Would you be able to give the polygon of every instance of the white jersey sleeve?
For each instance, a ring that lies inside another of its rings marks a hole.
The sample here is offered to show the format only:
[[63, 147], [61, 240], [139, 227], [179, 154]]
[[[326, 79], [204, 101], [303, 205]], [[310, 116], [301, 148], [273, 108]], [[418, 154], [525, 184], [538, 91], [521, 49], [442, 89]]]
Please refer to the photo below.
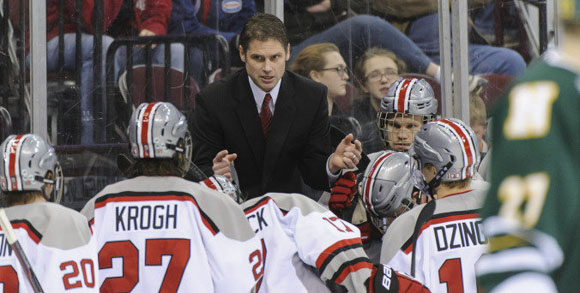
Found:
[[[324, 282], [330, 281], [343, 286], [350, 292], [366, 292], [365, 281], [369, 278], [373, 265], [364, 252], [358, 229], [353, 225], [337, 217], [331, 212], [323, 208], [319, 204], [300, 194], [270, 193], [264, 196], [243, 203], [247, 218], [257, 234], [265, 240], [266, 248], [271, 247], [266, 257], [265, 280], [262, 285], [265, 291], [287, 288], [288, 292], [325, 292], [313, 288], [324, 288]], [[286, 282], [289, 286], [280, 286], [281, 282]]]
[[[434, 213], [424, 220], [419, 212], [427, 206], [423, 205], [402, 215], [392, 223], [383, 239], [383, 248], [381, 256], [381, 262], [385, 262], [394, 269], [412, 275], [412, 268], [413, 248], [415, 252], [415, 272], [414, 277], [420, 282], [424, 284], [433, 292], [476, 292], [475, 263], [485, 251], [487, 242], [482, 230], [481, 221], [477, 212], [480, 207], [484, 192], [478, 191], [470, 191], [466, 193], [459, 194], [436, 200]], [[418, 221], [423, 223], [419, 229], [416, 243], [414, 243], [412, 235]]]
[[217, 192], [177, 177], [137, 177], [108, 186], [87, 204], [82, 212], [88, 217], [97, 240], [101, 280], [100, 287], [102, 291], [137, 291], [224, 292], [247, 292], [251, 290], [262, 275], [253, 275], [251, 255], [262, 250], [262, 244], [252, 231], [240, 207], [230, 199]]
[[[99, 280], [97, 272], [98, 268], [96, 244], [92, 237], [85, 217], [73, 210], [53, 203], [36, 203], [7, 208], [6, 213], [11, 223], [20, 244], [40, 284], [45, 292], [99, 292], [98, 284]], [[34, 292], [15, 254], [11, 249], [4, 233], [0, 228], [0, 288], [0, 292]]]

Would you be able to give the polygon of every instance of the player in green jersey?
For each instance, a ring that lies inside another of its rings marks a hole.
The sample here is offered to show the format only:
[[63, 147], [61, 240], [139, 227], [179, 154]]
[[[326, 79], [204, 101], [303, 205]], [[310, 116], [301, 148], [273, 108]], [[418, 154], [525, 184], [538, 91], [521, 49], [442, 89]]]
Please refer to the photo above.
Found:
[[505, 98], [500, 101], [493, 114], [493, 153], [491, 159], [491, 186], [481, 213], [486, 235], [489, 239], [489, 252], [481, 257], [477, 265], [478, 283], [483, 292], [570, 292], [578, 290], [576, 284], [580, 270], [580, 153], [580, 53], [580, 0], [561, 0], [559, 4], [562, 12], [564, 35], [560, 47], [545, 54], [544, 58], [536, 62], [512, 85]]

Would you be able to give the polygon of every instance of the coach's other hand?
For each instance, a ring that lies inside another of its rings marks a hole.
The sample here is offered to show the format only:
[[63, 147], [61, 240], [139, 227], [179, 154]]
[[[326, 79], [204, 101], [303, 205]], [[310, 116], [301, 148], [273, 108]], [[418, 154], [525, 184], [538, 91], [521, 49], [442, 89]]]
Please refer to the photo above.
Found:
[[214, 174], [225, 176], [228, 180], [233, 181], [233, 179], [230, 172], [229, 163], [234, 161], [237, 157], [237, 154], [234, 153], [229, 155], [228, 150], [222, 150], [215, 156], [212, 162], [213, 162], [212, 171], [213, 169]]
[[353, 141], [354, 137], [353, 134], [348, 134], [340, 143], [337, 147], [330, 160], [329, 161], [329, 170], [332, 174], [336, 174], [342, 169], [350, 169], [355, 168], [361, 158], [362, 148], [362, 143], [358, 140]]

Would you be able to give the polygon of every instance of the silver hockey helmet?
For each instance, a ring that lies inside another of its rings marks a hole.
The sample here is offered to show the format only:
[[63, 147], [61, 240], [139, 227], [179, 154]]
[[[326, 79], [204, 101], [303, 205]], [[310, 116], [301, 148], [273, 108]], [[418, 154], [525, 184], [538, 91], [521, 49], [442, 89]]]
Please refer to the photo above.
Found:
[[[471, 178], [474, 174], [480, 159], [479, 148], [475, 134], [472, 129], [460, 120], [451, 118], [430, 122], [422, 126], [420, 130], [415, 136], [415, 140], [410, 149], [412, 178], [416, 187], [423, 191], [432, 192], [428, 188], [437, 186], [441, 182], [457, 181]], [[435, 178], [429, 182], [425, 181], [422, 171], [426, 164], [430, 164], [434, 166], [437, 173]]]
[[144, 159], [147, 158], [172, 158], [178, 153], [184, 153], [183, 167], [184, 171], [188, 169], [190, 163], [192, 151], [191, 142], [191, 137], [188, 131], [186, 118], [173, 104], [166, 102], [155, 102], [151, 103], [142, 103], [133, 113], [127, 130], [130, 142], [131, 153], [134, 158]]
[[241, 196], [240, 190], [229, 180], [224, 176], [215, 174], [200, 182], [200, 184], [211, 189], [227, 194], [231, 198], [238, 204], [242, 202], [243, 200]]
[[[0, 186], [3, 192], [30, 191], [42, 191], [46, 199], [57, 203], [61, 200], [63, 178], [62, 171], [53, 148], [40, 136], [33, 134], [26, 134], [24, 135], [11, 135], [0, 146], [2, 153], [0, 160]], [[51, 192], [47, 193], [45, 189], [47, 184], [52, 185]]]
[[408, 141], [401, 141], [406, 146], [402, 148], [406, 150], [412, 141], [413, 136], [419, 128], [400, 125], [400, 119], [411, 119], [419, 122], [418, 125], [426, 123], [435, 119], [437, 111], [438, 104], [433, 91], [428, 82], [423, 79], [399, 77], [390, 87], [386, 95], [382, 98], [377, 121], [380, 134], [386, 148], [393, 149], [400, 151], [401, 149], [395, 148], [395, 132], [410, 131]]
[[383, 151], [377, 154], [371, 161], [366, 169], [361, 181], [359, 192], [368, 211], [374, 218], [373, 223], [383, 234], [392, 219], [409, 209], [412, 205], [412, 195], [413, 185], [410, 178], [410, 162], [409, 155], [403, 152]]

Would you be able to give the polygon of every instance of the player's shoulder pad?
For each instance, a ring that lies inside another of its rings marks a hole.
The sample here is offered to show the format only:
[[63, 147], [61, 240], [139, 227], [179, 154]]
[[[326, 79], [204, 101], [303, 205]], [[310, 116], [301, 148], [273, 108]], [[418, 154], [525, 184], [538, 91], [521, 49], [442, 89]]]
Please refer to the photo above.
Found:
[[225, 236], [232, 239], [244, 241], [249, 239], [255, 235], [246, 219], [242, 209], [229, 197], [217, 191], [205, 187], [197, 183], [186, 180], [182, 178], [169, 176], [169, 177], [162, 176], [156, 177], [142, 176], [111, 184], [104, 189], [91, 200], [83, 210], [84, 215], [88, 215], [97, 203], [105, 202], [107, 198], [122, 196], [131, 196], [135, 197], [144, 196], [148, 196], [157, 197], [159, 201], [168, 200], [173, 200], [170, 196], [165, 200], [165, 195], [178, 195], [186, 202], [191, 202], [200, 212], [205, 221], [213, 223], [218, 231], [224, 233]]
[[483, 189], [474, 189], [465, 193], [439, 199], [437, 199], [437, 206], [434, 214], [440, 214], [444, 213], [460, 211], [479, 210], [482, 206], [487, 192]]
[[13, 226], [25, 228], [32, 239], [46, 246], [66, 250], [76, 248], [87, 244], [92, 236], [86, 218], [78, 212], [66, 207], [53, 203], [34, 203], [25, 205], [10, 207], [5, 210]]
[[252, 199], [242, 203], [242, 208], [246, 211], [251, 209], [255, 206], [260, 204], [269, 199], [274, 201], [274, 202], [279, 209], [285, 212], [289, 212], [292, 208], [298, 208], [301, 214], [305, 216], [313, 212], [323, 213], [327, 211], [326, 209], [319, 204], [313, 200], [309, 198], [304, 195], [296, 193], [268, 193], [260, 197]]

